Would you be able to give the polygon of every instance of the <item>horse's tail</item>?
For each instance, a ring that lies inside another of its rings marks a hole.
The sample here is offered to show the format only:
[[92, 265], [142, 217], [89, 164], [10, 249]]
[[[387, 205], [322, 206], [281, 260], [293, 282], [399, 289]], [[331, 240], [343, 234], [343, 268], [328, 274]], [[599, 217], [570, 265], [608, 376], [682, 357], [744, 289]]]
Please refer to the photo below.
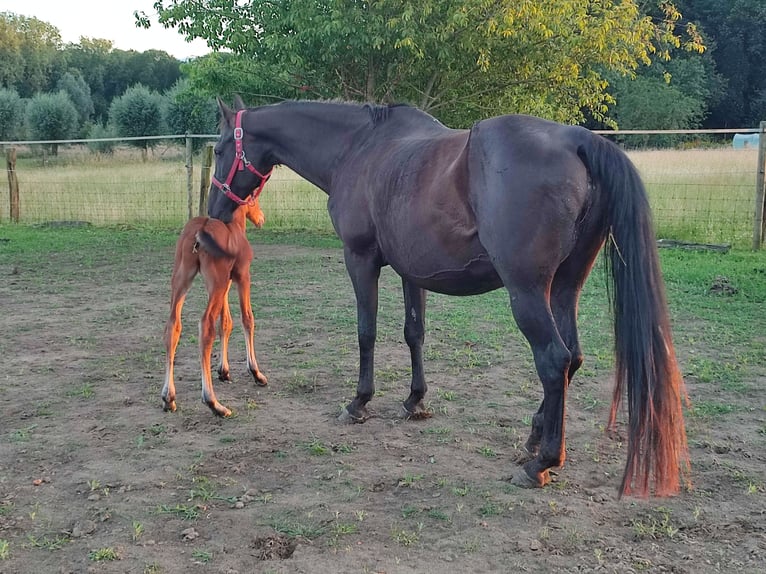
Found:
[[607, 279], [613, 311], [616, 359], [616, 377], [609, 426], [614, 426], [617, 411], [622, 401], [623, 389], [627, 387], [629, 421], [627, 461], [619, 495], [634, 493], [646, 497], [652, 489], [657, 496], [673, 495], [679, 491], [681, 478], [688, 482], [689, 462], [682, 409], [682, 396], [686, 399], [685, 389], [675, 355], [663, 282], [647, 193], [636, 168], [618, 147], [604, 138], [589, 133], [577, 150], [585, 164], [603, 207], [603, 233], [605, 240]]
[[202, 228], [195, 234], [196, 241], [199, 247], [207, 252], [214, 257], [231, 259], [235, 256], [220, 246], [212, 234], [205, 230], [205, 225], [203, 224]]

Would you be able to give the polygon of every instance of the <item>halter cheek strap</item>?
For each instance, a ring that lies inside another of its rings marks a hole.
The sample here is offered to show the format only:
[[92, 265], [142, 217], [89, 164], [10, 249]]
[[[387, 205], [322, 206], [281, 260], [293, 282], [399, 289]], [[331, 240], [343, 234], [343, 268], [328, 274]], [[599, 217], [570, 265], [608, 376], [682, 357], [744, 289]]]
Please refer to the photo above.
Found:
[[[242, 127], [242, 116], [246, 110], [240, 110], [236, 113], [234, 135], [235, 149], [235, 157], [226, 179], [223, 183], [212, 176], [212, 183], [227, 197], [239, 205], [250, 205], [257, 199], [271, 175], [273, 171], [273, 167], [266, 174], [262, 174], [247, 160], [243, 146], [243, 139], [244, 133]], [[241, 171], [246, 168], [261, 179], [259, 186], [244, 200], [233, 193], [230, 186], [235, 176], [237, 171]]]

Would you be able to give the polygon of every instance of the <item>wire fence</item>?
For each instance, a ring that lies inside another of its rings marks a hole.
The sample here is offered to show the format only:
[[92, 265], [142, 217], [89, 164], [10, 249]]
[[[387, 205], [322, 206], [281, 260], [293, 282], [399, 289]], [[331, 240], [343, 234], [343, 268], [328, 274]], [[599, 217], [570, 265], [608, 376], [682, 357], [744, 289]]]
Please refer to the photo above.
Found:
[[[216, 139], [215, 135], [177, 135], [152, 138], [107, 138], [50, 142], [0, 142], [6, 151], [9, 186], [0, 189], [0, 222], [12, 221], [25, 224], [53, 222], [86, 222], [96, 225], [135, 225], [161, 227], [181, 227], [188, 217], [205, 211], [204, 202], [213, 155], [204, 145]], [[712, 136], [729, 141], [714, 146], [627, 151], [640, 171], [648, 190], [658, 237], [692, 242], [733, 244], [738, 247], [760, 246], [763, 235], [763, 181], [766, 122], [761, 127], [738, 130], [697, 130], [601, 132], [626, 144], [629, 137], [667, 137], [683, 133], [697, 139]], [[270, 228], [333, 231], [326, 210], [327, 195], [288, 169], [281, 167], [276, 169], [260, 199]], [[733, 133], [760, 133], [761, 147], [734, 148], [731, 142]], [[148, 154], [131, 144], [149, 141]], [[53, 143], [58, 147], [56, 155], [51, 154]], [[11, 151], [16, 158], [11, 166]]]

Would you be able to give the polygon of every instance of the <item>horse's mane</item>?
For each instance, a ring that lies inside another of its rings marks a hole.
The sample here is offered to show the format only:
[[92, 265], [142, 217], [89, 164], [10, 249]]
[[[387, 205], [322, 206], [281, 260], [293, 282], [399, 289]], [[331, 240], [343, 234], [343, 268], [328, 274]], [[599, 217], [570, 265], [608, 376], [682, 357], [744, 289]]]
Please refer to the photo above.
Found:
[[400, 103], [396, 104], [383, 105], [371, 104], [365, 104], [364, 107], [368, 112], [374, 126], [385, 121], [389, 118], [391, 112], [394, 108], [403, 107], [412, 107], [407, 104]]

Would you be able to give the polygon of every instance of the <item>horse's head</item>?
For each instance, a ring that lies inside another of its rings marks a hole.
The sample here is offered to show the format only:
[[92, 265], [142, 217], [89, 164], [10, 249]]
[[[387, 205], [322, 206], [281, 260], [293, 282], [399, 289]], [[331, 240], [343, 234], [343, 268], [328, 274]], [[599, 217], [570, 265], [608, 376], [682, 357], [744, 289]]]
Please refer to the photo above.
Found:
[[248, 110], [240, 98], [236, 96], [234, 102], [234, 109], [229, 108], [219, 98], [218, 103], [221, 116], [220, 130], [221, 134], [215, 147], [216, 163], [209, 194], [208, 215], [227, 223], [231, 221], [234, 210], [240, 205], [253, 201], [262, 190], [271, 173], [273, 162], [269, 164], [267, 156], [252, 134], [247, 131], [244, 126]]

